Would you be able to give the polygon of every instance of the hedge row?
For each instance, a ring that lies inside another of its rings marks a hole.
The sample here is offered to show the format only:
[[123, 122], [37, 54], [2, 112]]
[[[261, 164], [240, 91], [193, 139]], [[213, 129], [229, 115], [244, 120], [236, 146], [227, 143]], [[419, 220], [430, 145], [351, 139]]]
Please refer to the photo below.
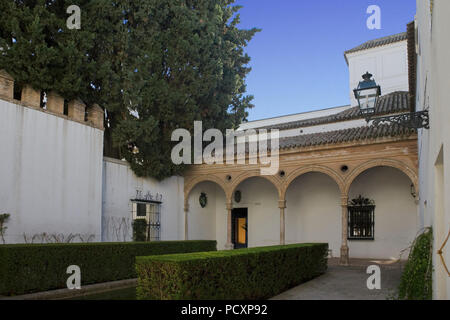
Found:
[[136, 257], [136, 268], [138, 275], [138, 282], [137, 295], [138, 299], [161, 300], [202, 300], [215, 299], [224, 300], [247, 299], [264, 299], [272, 297], [290, 288], [326, 272], [328, 244], [295, 244], [293, 245], [264, 247], [229, 251], [223, 251], [141, 257]]
[[14, 295], [61, 288], [66, 287], [66, 281], [69, 276], [66, 272], [68, 265], [78, 265], [81, 270], [81, 281], [82, 285], [125, 279], [136, 278], [135, 265], [135, 257], [137, 256], [206, 251], [216, 251], [216, 241], [168, 241], [166, 242], [141, 242], [119, 243], [84, 243], [62, 244], [30, 244], [0, 245], [0, 295]]

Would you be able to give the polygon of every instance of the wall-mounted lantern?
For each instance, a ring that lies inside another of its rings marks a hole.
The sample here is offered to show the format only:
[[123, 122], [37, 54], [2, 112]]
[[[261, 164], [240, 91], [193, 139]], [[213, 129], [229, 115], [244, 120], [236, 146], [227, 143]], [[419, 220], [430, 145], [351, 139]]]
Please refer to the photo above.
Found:
[[405, 127], [417, 129], [422, 128], [429, 129], [429, 114], [427, 110], [417, 112], [413, 112], [381, 117], [373, 117], [376, 113], [376, 108], [378, 99], [381, 94], [381, 88], [372, 78], [372, 74], [367, 72], [362, 76], [364, 80], [359, 82], [358, 87], [354, 91], [355, 98], [357, 99], [359, 106], [361, 115], [365, 117], [367, 122], [372, 121], [374, 126], [376, 126], [382, 123], [395, 123]]
[[364, 81], [360, 81], [357, 88], [353, 91], [358, 102], [361, 114], [367, 117], [372, 116], [376, 112], [375, 108], [376, 108], [378, 98], [381, 94], [381, 87], [372, 79], [372, 74], [368, 72], [362, 76]]

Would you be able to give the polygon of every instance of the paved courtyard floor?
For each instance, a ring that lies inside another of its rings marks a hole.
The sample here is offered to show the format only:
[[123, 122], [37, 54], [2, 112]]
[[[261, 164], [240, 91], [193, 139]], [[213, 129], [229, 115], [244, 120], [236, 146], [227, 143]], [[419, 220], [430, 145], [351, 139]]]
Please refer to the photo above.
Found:
[[[340, 266], [335, 259], [330, 259], [328, 270], [325, 274], [317, 278], [293, 288], [271, 299], [276, 300], [384, 300], [393, 298], [396, 294], [398, 285], [400, 281], [402, 270], [404, 263], [400, 262], [377, 261], [352, 259], [349, 266]], [[369, 290], [366, 283], [370, 275], [366, 273], [368, 265], [379, 265], [381, 272], [381, 290]]]

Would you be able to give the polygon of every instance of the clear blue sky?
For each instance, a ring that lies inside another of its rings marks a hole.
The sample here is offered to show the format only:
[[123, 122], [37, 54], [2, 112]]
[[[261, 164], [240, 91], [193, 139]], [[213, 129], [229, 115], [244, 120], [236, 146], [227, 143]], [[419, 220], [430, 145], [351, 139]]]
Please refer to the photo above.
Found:
[[[249, 121], [253, 120], [349, 104], [348, 72], [343, 52], [369, 40], [406, 31], [406, 24], [414, 20], [416, 0], [237, 0], [236, 3], [245, 7], [240, 11], [241, 19], [240, 28], [258, 27], [264, 30], [255, 36], [246, 50], [252, 59], [250, 64], [252, 70], [247, 79], [247, 92], [254, 95], [255, 108], [249, 111]], [[381, 9], [381, 30], [369, 30], [365, 24], [369, 15], [365, 13], [369, 5], [378, 5]]]

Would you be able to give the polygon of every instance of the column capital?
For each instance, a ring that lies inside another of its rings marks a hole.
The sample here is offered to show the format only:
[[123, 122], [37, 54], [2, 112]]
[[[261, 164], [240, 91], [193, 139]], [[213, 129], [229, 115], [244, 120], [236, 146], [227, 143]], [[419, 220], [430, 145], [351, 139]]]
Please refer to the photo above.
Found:
[[188, 212], [189, 210], [189, 205], [190, 204], [186, 203], [184, 205], [184, 212]]
[[284, 200], [279, 200], [278, 203], [278, 207], [281, 209], [285, 209], [286, 207], [286, 200], [282, 199]]
[[349, 197], [347, 196], [341, 196], [341, 206], [346, 207], [348, 206], [348, 201]]
[[233, 203], [231, 202], [226, 202], [226, 209], [228, 210], [232, 210], [233, 208]]

